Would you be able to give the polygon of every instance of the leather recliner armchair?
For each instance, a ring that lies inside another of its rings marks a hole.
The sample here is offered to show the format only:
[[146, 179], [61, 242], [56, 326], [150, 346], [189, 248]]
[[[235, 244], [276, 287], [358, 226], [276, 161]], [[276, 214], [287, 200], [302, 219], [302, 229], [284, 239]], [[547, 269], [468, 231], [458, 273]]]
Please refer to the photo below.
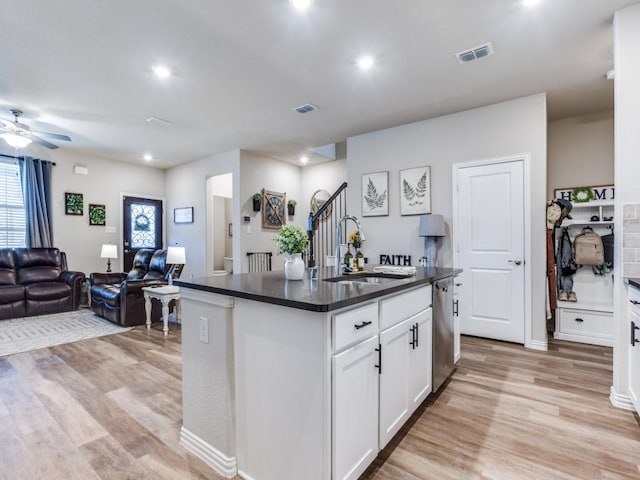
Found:
[[[166, 264], [166, 250], [139, 249], [134, 258], [132, 269], [127, 273], [91, 273], [90, 278], [91, 309], [98, 315], [122, 326], [131, 326], [146, 324], [145, 304], [143, 287], [158, 285], [166, 285], [171, 265]], [[152, 322], [160, 321], [161, 317], [161, 306], [156, 302], [152, 302]]]

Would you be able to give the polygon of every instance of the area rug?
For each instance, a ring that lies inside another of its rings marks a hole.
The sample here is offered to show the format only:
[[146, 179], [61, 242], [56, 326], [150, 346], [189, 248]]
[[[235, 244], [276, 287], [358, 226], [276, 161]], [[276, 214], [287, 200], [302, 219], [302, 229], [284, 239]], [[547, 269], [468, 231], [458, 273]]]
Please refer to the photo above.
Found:
[[74, 342], [91, 338], [125, 332], [132, 328], [121, 327], [97, 316], [89, 309], [81, 309], [76, 311], [39, 316], [4, 320], [0, 320], [0, 357], [17, 353]]

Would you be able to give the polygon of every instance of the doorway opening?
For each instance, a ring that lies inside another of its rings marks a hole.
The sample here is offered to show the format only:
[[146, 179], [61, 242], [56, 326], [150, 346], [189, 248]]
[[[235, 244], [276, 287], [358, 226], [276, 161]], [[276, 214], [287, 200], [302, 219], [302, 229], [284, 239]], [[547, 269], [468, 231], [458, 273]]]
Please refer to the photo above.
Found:
[[233, 273], [233, 173], [220, 174], [207, 178], [207, 221], [208, 225], [207, 240], [207, 266], [209, 274], [218, 275], [225, 275]]

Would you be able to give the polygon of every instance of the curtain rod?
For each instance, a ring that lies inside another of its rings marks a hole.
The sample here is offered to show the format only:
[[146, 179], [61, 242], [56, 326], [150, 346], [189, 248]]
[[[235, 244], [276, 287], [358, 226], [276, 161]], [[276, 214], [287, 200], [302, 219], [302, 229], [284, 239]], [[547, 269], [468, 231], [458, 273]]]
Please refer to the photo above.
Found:
[[[24, 157], [19, 157], [11, 155], [1, 154], [0, 153], [0, 157], [10, 158], [15, 159], [19, 159]], [[56, 166], [57, 164], [55, 162], [51, 162], [53, 166]]]

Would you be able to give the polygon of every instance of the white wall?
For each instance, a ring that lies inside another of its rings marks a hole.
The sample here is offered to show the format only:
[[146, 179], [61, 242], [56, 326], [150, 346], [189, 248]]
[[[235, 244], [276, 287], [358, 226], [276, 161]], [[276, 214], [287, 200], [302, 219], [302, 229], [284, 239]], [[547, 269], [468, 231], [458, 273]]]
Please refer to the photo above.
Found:
[[[262, 228], [261, 218], [262, 212], [253, 212], [252, 203], [252, 194], [259, 193], [263, 189], [282, 193], [286, 193], [286, 199], [295, 199], [299, 201], [301, 190], [301, 167], [279, 161], [269, 157], [261, 156], [250, 152], [242, 151], [240, 171], [241, 179], [240, 192], [241, 216], [249, 216], [251, 219], [250, 223], [242, 223], [240, 231], [240, 250], [233, 249], [239, 252], [243, 272], [248, 272], [247, 252], [273, 252], [272, 262], [273, 270], [283, 270], [284, 256], [275, 254], [276, 250], [276, 245], [273, 239], [277, 235], [277, 230]], [[292, 221], [288, 219], [288, 222], [306, 227], [306, 215], [301, 215], [300, 210], [296, 209], [296, 214]], [[247, 227], [250, 227], [250, 234]]]
[[[638, 61], [637, 48], [640, 43], [640, 3], [615, 13], [614, 22], [615, 94], [615, 183], [616, 187], [615, 208], [615, 247], [614, 271], [621, 272], [623, 268], [622, 241], [623, 210], [622, 206], [626, 203], [640, 203], [640, 190], [637, 185], [640, 174], [640, 163], [637, 156], [640, 151], [640, 136], [637, 129], [640, 124], [640, 62]], [[628, 300], [627, 286], [620, 280], [614, 283], [614, 317], [616, 324], [613, 363], [614, 370], [611, 400], [615, 405], [630, 407], [628, 370], [629, 354], [629, 321], [627, 316]]]
[[[211, 209], [211, 202], [206, 201], [212, 197], [212, 192], [207, 187], [207, 179], [212, 176], [228, 173], [233, 173], [233, 203], [235, 212], [240, 212], [240, 197], [234, 193], [240, 189], [240, 150], [235, 150], [202, 159], [166, 170], [166, 184], [167, 210], [171, 219], [168, 222], [167, 237], [169, 245], [178, 244], [185, 247], [187, 260], [181, 278], [187, 278], [205, 276], [213, 272], [213, 252], [207, 256], [207, 238], [212, 232], [208, 231], [207, 214]], [[194, 206], [194, 222], [190, 224], [174, 224], [172, 218], [174, 208]], [[234, 230], [233, 245], [234, 252], [239, 250], [239, 239]], [[238, 228], [239, 221], [234, 220], [234, 229]], [[239, 266], [234, 265], [234, 270], [239, 270]]]
[[613, 111], [604, 111], [591, 114], [572, 117], [548, 122], [548, 161], [547, 184], [547, 199], [552, 199], [554, 190], [569, 187], [601, 185], [614, 185], [614, 132]]
[[[301, 172], [299, 167], [270, 158], [244, 151], [236, 150], [196, 161], [167, 170], [166, 179], [167, 204], [169, 213], [176, 207], [194, 206], [194, 223], [177, 225], [170, 221], [168, 225], [168, 244], [172, 245], [176, 243], [187, 248], [187, 261], [182, 276], [186, 278], [210, 275], [214, 269], [213, 252], [207, 252], [207, 238], [213, 238], [210, 221], [207, 225], [207, 216], [211, 217], [212, 202], [206, 200], [213, 196], [213, 183], [206, 181], [210, 177], [231, 172], [233, 176], [232, 221], [233, 227], [232, 246], [235, 274], [248, 271], [246, 251], [275, 251], [274, 239], [277, 230], [261, 229], [261, 212], [253, 212], [251, 196], [263, 188], [272, 191], [285, 192], [288, 198], [300, 199]], [[282, 269], [284, 261], [282, 256], [274, 256], [274, 269]], [[294, 224], [306, 225], [306, 216], [295, 215]], [[252, 219], [247, 224], [241, 221], [243, 216], [248, 216]], [[250, 227], [250, 234], [246, 227]]]
[[351, 213], [361, 217], [361, 175], [370, 172], [389, 171], [389, 217], [363, 217], [362, 225], [367, 237], [363, 250], [376, 263], [381, 253], [412, 255], [415, 265], [424, 252], [424, 239], [418, 236], [419, 216], [400, 216], [399, 195], [399, 170], [409, 168], [430, 165], [432, 177], [432, 212], [444, 215], [449, 235], [440, 243], [439, 265], [452, 267], [452, 165], [456, 163], [521, 154], [530, 154], [531, 159], [532, 259], [527, 259], [531, 267], [531, 291], [532, 341], [546, 344], [545, 307], [545, 267], [546, 249], [544, 240], [545, 236], [545, 213], [547, 146], [546, 129], [546, 95], [540, 94], [507, 102], [349, 138], [347, 143], [348, 159], [347, 166], [349, 187], [348, 196]]
[[298, 204], [296, 208], [296, 217], [301, 221], [306, 221], [310, 210], [310, 203], [313, 195], [318, 189], [323, 189], [332, 194], [336, 191], [343, 182], [347, 181], [347, 163], [346, 159], [339, 160], [313, 165], [306, 166], [302, 169], [301, 196], [298, 200]]
[[[103, 243], [113, 243], [118, 245], [119, 259], [112, 261], [112, 270], [121, 271], [122, 254], [121, 239], [121, 192], [160, 197], [164, 197], [164, 187], [165, 175], [164, 170], [150, 167], [87, 156], [66, 150], [62, 148], [50, 152], [50, 160], [57, 162], [52, 174], [53, 216], [53, 227], [54, 245], [66, 253], [70, 270], [84, 271], [87, 275], [92, 272], [102, 272], [106, 270], [106, 260], [100, 258], [100, 248]], [[84, 197], [84, 215], [80, 216], [64, 215], [64, 192], [82, 193]], [[106, 208], [106, 226], [115, 228], [115, 233], [106, 233], [104, 226], [89, 226], [88, 207], [89, 203], [96, 204], [104, 204]], [[84, 163], [89, 169], [89, 175], [77, 175], [72, 172], [74, 163]]]

